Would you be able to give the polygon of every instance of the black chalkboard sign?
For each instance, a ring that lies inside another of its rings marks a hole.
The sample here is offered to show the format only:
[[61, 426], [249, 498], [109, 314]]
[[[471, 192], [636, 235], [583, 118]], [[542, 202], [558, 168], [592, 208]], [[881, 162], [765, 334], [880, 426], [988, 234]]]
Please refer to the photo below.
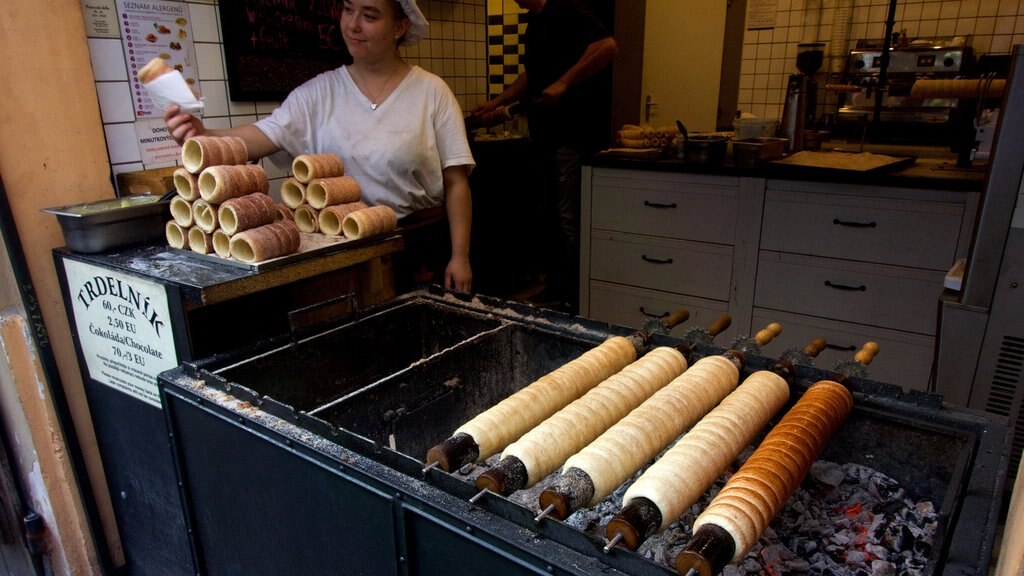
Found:
[[230, 99], [234, 101], [282, 101], [292, 89], [318, 74], [352, 61], [338, 29], [343, 0], [220, 0], [219, 8], [227, 70]]

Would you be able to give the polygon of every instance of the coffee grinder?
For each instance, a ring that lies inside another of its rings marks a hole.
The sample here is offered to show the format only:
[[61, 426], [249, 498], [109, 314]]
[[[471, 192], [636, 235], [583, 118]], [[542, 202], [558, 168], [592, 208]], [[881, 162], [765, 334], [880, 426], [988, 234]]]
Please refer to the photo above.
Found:
[[787, 139], [787, 152], [796, 152], [804, 148], [804, 130], [814, 124], [816, 105], [817, 83], [813, 76], [823, 65], [824, 43], [818, 42], [798, 43], [797, 66], [800, 73], [789, 76], [781, 126], [783, 137]]

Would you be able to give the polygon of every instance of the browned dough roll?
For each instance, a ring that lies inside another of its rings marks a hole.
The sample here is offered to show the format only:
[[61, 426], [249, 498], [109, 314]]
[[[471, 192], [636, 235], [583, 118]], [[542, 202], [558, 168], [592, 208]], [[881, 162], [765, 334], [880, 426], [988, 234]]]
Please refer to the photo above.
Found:
[[168, 245], [174, 248], [183, 249], [187, 247], [188, 243], [188, 228], [180, 225], [174, 220], [166, 222], [165, 229], [165, 236], [168, 242]]
[[286, 255], [297, 251], [300, 244], [299, 230], [292, 221], [282, 220], [247, 230], [234, 235], [230, 241], [230, 252], [232, 257], [237, 260], [249, 263], [258, 262]]
[[220, 203], [230, 199], [254, 193], [269, 193], [269, 180], [262, 166], [251, 164], [224, 166], [220, 165], [208, 167], [201, 172], [198, 179], [201, 198], [212, 203]]
[[530, 487], [560, 467], [567, 458], [580, 450], [684, 371], [687, 365], [685, 358], [677, 349], [662, 346], [649, 352], [563, 408], [508, 446], [502, 453], [502, 458], [517, 457], [529, 472], [526, 487]]
[[328, 206], [321, 210], [318, 216], [319, 229], [323, 233], [330, 236], [339, 236], [343, 234], [342, 223], [347, 215], [355, 211], [369, 208], [364, 202], [353, 202], [350, 203]]
[[734, 561], [742, 559], [775, 515], [796, 488], [823, 449], [828, 440], [849, 414], [853, 403], [851, 393], [842, 385], [832, 381], [823, 380], [810, 387], [803, 396], [772, 430], [741, 468], [730, 479], [695, 522], [693, 528], [694, 533], [704, 524], [714, 524], [726, 530], [733, 538], [735, 545]]
[[219, 256], [223, 258], [230, 258], [230, 242], [231, 236], [227, 234], [224, 230], [217, 228], [212, 234], [212, 239], [214, 252]]
[[294, 209], [306, 202], [306, 184], [300, 182], [294, 178], [288, 178], [282, 183], [281, 190], [281, 196], [283, 204], [289, 208]]
[[282, 204], [276, 204], [277, 214], [274, 220], [290, 220], [294, 221], [294, 210], [291, 208]]
[[616, 373], [636, 359], [636, 348], [626, 337], [614, 336], [545, 375], [472, 419], [458, 428], [452, 435], [464, 433], [472, 437], [479, 448], [478, 462], [488, 458], [568, 404]]
[[305, 154], [297, 156], [292, 162], [292, 171], [296, 179], [301, 183], [308, 183], [316, 178], [330, 178], [344, 175], [344, 162], [340, 157], [329, 153], [321, 154]]
[[781, 376], [769, 371], [759, 371], [752, 374], [714, 409], [703, 418], [627, 489], [623, 499], [623, 506], [637, 498], [646, 498], [655, 504], [661, 513], [662, 523], [658, 530], [664, 530], [690, 507], [710, 486], [743, 449], [747, 447], [775, 413], [784, 405], [789, 396], [789, 386]]
[[297, 226], [299, 231], [307, 233], [319, 232], [319, 220], [318, 222], [319, 211], [308, 204], [303, 204], [296, 208], [294, 212], [294, 221]]
[[739, 370], [734, 362], [722, 356], [710, 356], [701, 359], [575, 455], [565, 462], [563, 469], [577, 468], [587, 474], [594, 486], [594, 495], [586, 505], [592, 506], [608, 495], [659, 453], [666, 446], [711, 410], [738, 385]]
[[179, 196], [184, 199], [189, 201], [193, 201], [200, 198], [198, 179], [197, 175], [191, 173], [184, 168], [177, 168], [173, 174], [173, 180], [175, 188]]
[[316, 209], [320, 210], [327, 206], [355, 202], [361, 200], [361, 189], [357, 181], [352, 176], [339, 176], [328, 178], [317, 178], [307, 183], [305, 198], [307, 203]]
[[207, 254], [213, 252], [213, 242], [211, 233], [205, 231], [196, 227], [188, 229], [188, 240], [189, 248], [196, 253]]
[[158, 77], [173, 71], [173, 68], [167, 65], [164, 59], [159, 57], [154, 57], [141, 68], [137, 73], [138, 79], [144, 84], [148, 84]]
[[200, 199], [192, 202], [192, 212], [194, 225], [204, 231], [211, 233], [217, 227], [218, 221], [217, 211], [219, 207], [204, 200]]
[[192, 202], [180, 196], [176, 196], [171, 199], [169, 207], [171, 215], [178, 224], [183, 228], [187, 228], [193, 225], [194, 221]]
[[393, 209], [387, 206], [381, 205], [355, 211], [346, 215], [342, 222], [342, 231], [347, 238], [354, 239], [369, 237], [390, 232], [397, 228], [397, 216]]
[[186, 170], [193, 174], [198, 174], [208, 167], [220, 165], [243, 165], [248, 161], [248, 154], [245, 142], [242, 138], [238, 137], [195, 136], [185, 141], [182, 147], [182, 163]]
[[232, 235], [244, 230], [273, 222], [278, 213], [275, 203], [269, 195], [262, 193], [257, 193], [227, 200], [220, 205], [218, 212], [218, 222], [226, 234]]

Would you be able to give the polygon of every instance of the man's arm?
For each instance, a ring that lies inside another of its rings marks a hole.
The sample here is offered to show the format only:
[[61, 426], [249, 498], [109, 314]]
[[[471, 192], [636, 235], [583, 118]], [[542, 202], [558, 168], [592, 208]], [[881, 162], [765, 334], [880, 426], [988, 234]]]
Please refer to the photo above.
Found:
[[593, 76], [607, 66], [617, 53], [617, 45], [613, 37], [609, 36], [591, 43], [586, 49], [580, 59], [555, 82], [546, 88], [541, 95], [542, 101], [546, 104], [551, 104], [560, 100], [570, 88]]

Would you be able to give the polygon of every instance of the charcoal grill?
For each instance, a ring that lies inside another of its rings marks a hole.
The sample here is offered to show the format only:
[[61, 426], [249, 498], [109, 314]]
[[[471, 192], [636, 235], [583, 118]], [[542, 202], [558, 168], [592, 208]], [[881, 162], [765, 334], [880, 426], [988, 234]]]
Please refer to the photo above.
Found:
[[[606, 542], [558, 521], [533, 522], [536, 511], [494, 494], [469, 503], [476, 486], [456, 475], [424, 467], [423, 455], [463, 422], [612, 335], [631, 335], [634, 330], [486, 297], [457, 294], [430, 287], [407, 294], [310, 333], [281, 335], [247, 351], [187, 363], [159, 377], [196, 574], [481, 574], [597, 574], [664, 575], [676, 572], [628, 550], [601, 551]], [[934, 502], [942, 522], [929, 558], [928, 574], [985, 574], [990, 560], [1008, 462], [1009, 423], [992, 414], [945, 405], [938, 396], [856, 377], [847, 381], [855, 397], [855, 409], [827, 446], [822, 458], [870, 466], [900, 482], [913, 496]], [[816, 380], [838, 378], [830, 372], [800, 365], [791, 401]], [[772, 358], [750, 356], [741, 377], [776, 364]], [[693, 360], [724, 350], [702, 344], [695, 347]], [[653, 335], [650, 346], [683, 343], [669, 336]]]

